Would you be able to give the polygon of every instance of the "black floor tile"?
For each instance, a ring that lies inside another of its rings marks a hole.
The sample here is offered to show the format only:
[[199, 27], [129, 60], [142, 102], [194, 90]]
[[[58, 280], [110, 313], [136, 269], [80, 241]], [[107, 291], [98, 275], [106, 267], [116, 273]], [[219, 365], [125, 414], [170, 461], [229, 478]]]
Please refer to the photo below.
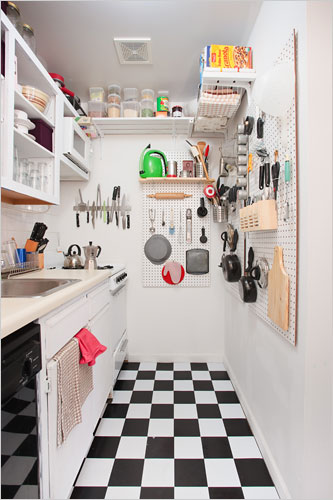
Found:
[[38, 483], [39, 471], [37, 459], [36, 460], [28, 475], [26, 477], [23, 483], [23, 484], [28, 485], [37, 485]]
[[224, 423], [226, 431], [228, 436], [251, 436], [252, 432], [247, 420], [247, 419], [243, 418], [245, 419], [224, 419]]
[[174, 380], [192, 380], [192, 375], [191, 371], [175, 371], [174, 374]]
[[26, 438], [16, 450], [13, 454], [13, 455], [18, 456], [33, 457], [37, 457], [38, 452], [37, 443], [37, 436], [35, 435], [28, 435]]
[[221, 415], [219, 407], [217, 404], [197, 404], [197, 408], [198, 416], [199, 419], [204, 418], [212, 418], [216, 419], [217, 418], [221, 418]]
[[227, 403], [232, 404], [239, 403], [239, 401], [236, 392], [232, 391], [216, 391], [216, 396], [219, 404], [223, 403], [225, 404]]
[[196, 419], [175, 419], [174, 422], [174, 436], [180, 437], [193, 436], [200, 436], [200, 432], [198, 420]]
[[195, 404], [195, 396], [193, 391], [174, 391], [174, 403], [177, 404]]
[[159, 370], [166, 371], [173, 371], [173, 367], [174, 367], [173, 363], [163, 363], [159, 362], [158, 364], [157, 362], [157, 371], [161, 371]]
[[7, 403], [3, 409], [4, 411], [17, 415], [29, 405], [31, 404], [30, 401], [27, 401], [20, 399], [14, 397]]
[[145, 458], [174, 458], [174, 437], [148, 437], [147, 445], [146, 450], [146, 454]]
[[10, 457], [10, 455], [3, 455], [2, 453], [1, 458], [1, 467], [5, 464]]
[[30, 434], [36, 424], [36, 418], [34, 417], [18, 415], [12, 419], [2, 430], [6, 432], [12, 432], [17, 433]]
[[232, 454], [229, 442], [227, 437], [201, 437], [202, 443], [204, 458], [232, 458]]
[[149, 419], [126, 419], [124, 425], [122, 433], [123, 436], [147, 436], [148, 434]]
[[174, 488], [166, 487], [141, 487], [140, 499], [173, 499], [174, 497]]
[[125, 418], [128, 410], [129, 404], [120, 404], [112, 403], [107, 405], [105, 411], [103, 415], [103, 418]]
[[124, 362], [122, 366], [121, 370], [130, 370], [134, 371], [139, 369], [140, 363], [138, 362]]
[[191, 369], [194, 371], [203, 371], [208, 370], [208, 368], [207, 363], [198, 363], [194, 362], [192, 363], [191, 364]]
[[104, 499], [107, 489], [107, 487], [75, 487], [72, 493], [70, 498], [75, 499]]
[[155, 371], [138, 371], [137, 378], [137, 380], [153, 380], [155, 377]]
[[21, 486], [5, 485], [1, 485], [1, 498], [4, 499], [10, 499], [15, 497], [15, 495], [20, 487]]
[[132, 395], [130, 402], [131, 404], [136, 403], [151, 403], [153, 395], [153, 391], [134, 391], [133, 390]]
[[115, 458], [119, 443], [121, 437], [114, 437], [98, 436], [94, 438], [94, 439], [91, 445], [90, 449], [88, 453], [88, 458]]
[[109, 486], [141, 486], [142, 476], [143, 472], [144, 460], [142, 459], [116, 459], [114, 463], [109, 481]]
[[207, 481], [204, 460], [200, 459], [175, 459], [175, 486], [186, 486], [191, 487], [198, 486], [196, 487], [203, 486], [201, 487], [207, 486]]
[[210, 371], [210, 375], [212, 380], [229, 380], [229, 377], [227, 372], [225, 371]]
[[154, 418], [171, 419], [174, 417], [174, 405], [172, 404], [152, 404], [150, 418]]
[[235, 463], [240, 480], [242, 486], [274, 486], [273, 482], [263, 459], [235, 459]]
[[154, 391], [173, 391], [174, 387], [174, 383], [173, 380], [155, 380], [154, 385]]
[[210, 487], [209, 490], [210, 499], [243, 499], [244, 497], [243, 493], [242, 488], [236, 487]]
[[114, 390], [122, 390], [129, 391], [133, 390], [135, 384], [135, 380], [117, 380], [117, 381], [114, 387]]
[[214, 388], [212, 382], [207, 380], [199, 381], [201, 380], [193, 380], [194, 390], [201, 391], [207, 391], [214, 390]]

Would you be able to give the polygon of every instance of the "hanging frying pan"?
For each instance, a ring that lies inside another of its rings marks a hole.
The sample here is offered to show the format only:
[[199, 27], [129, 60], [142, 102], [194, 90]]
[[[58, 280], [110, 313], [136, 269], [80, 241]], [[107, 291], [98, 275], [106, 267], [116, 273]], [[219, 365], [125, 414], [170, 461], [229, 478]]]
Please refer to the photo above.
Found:
[[144, 251], [145, 255], [149, 261], [156, 265], [160, 265], [164, 263], [170, 257], [172, 250], [171, 244], [170, 244], [169, 240], [162, 235], [158, 235], [154, 234], [146, 242], [144, 247]]
[[248, 265], [245, 271], [245, 275], [240, 278], [239, 283], [239, 292], [241, 297], [243, 301], [247, 303], [251, 303], [256, 302], [257, 298], [257, 289], [256, 285], [255, 280], [250, 274], [252, 269], [254, 257], [253, 247], [250, 247], [248, 253]]

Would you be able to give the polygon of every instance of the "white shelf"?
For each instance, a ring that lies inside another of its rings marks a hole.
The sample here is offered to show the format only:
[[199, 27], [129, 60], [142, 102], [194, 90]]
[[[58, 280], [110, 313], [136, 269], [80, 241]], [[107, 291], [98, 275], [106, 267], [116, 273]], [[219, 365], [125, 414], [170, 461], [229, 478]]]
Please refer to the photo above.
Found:
[[70, 160], [63, 155], [60, 159], [60, 181], [89, 181], [89, 173], [86, 173]]
[[14, 96], [15, 102], [15, 109], [18, 109], [24, 111], [28, 114], [28, 118], [31, 119], [31, 118], [36, 119], [41, 119], [46, 123], [53, 128], [54, 128], [54, 124], [45, 114], [41, 112], [28, 100], [19, 92], [15, 89], [15, 98]]
[[215, 70], [210, 70], [204, 69], [202, 76], [202, 83], [205, 84], [213, 85], [215, 84], [235, 86], [243, 86], [252, 82], [256, 79], [256, 74], [255, 70], [247, 69], [237, 71], [226, 69], [219, 71]]
[[133, 118], [94, 118], [93, 122], [102, 137], [106, 135], [117, 135], [124, 134], [128, 135], [133, 134], [159, 134], [184, 135], [191, 136], [193, 125], [193, 117], [173, 118], [174, 117], [160, 118], [156, 117], [148, 118], [139, 117]]
[[64, 100], [64, 116], [67, 117], [76, 117], [80, 115], [78, 113], [66, 97], [60, 90]]
[[197, 183], [207, 184], [214, 183], [216, 179], [196, 178], [189, 178], [191, 177], [185, 178], [177, 177], [173, 178], [163, 177], [151, 177], [149, 178], [139, 178], [139, 182], [143, 184], [155, 183], [159, 183], [172, 184], [172, 183], [179, 184], [183, 183], [192, 184], [199, 184]]
[[15, 129], [14, 130], [14, 143], [18, 150], [19, 158], [54, 158], [54, 154], [42, 146], [32, 139], [31, 139], [24, 134]]

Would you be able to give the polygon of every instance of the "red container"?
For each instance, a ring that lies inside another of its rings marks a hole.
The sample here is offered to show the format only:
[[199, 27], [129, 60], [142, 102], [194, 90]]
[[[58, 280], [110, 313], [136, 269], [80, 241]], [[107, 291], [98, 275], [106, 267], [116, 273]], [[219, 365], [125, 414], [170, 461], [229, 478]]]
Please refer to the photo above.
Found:
[[51, 152], [53, 152], [53, 128], [47, 124], [41, 119], [30, 119], [36, 125], [35, 129], [31, 130], [31, 135], [35, 136], [36, 142], [47, 149]]

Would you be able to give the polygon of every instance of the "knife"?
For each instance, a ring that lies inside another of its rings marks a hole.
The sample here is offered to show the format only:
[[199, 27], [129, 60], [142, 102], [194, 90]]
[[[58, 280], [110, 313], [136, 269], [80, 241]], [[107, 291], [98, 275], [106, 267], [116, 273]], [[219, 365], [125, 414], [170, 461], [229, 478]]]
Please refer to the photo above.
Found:
[[119, 224], [120, 208], [120, 186], [118, 186], [117, 189], [117, 200], [116, 217], [116, 224], [119, 228]]
[[87, 214], [86, 212], [87, 218], [86, 220], [88, 224], [89, 222], [89, 199], [87, 202], [87, 208], [86, 206]]
[[111, 223], [110, 222], [110, 214], [109, 207], [110, 209], [109, 202], [109, 195], [107, 198], [107, 205], [106, 210], [107, 210], [106, 214], [107, 218], [107, 224]]
[[116, 185], [113, 189], [112, 202], [110, 216], [110, 222], [114, 221], [113, 220], [113, 216], [116, 208], [116, 201], [118, 188]]
[[121, 212], [122, 220], [122, 228], [125, 229], [126, 229], [126, 195], [124, 194], [122, 198], [121, 207], [120, 214]]
[[106, 218], [107, 220], [106, 215], [106, 203], [104, 199], [103, 204], [103, 222], [106, 223]]
[[98, 184], [97, 189], [96, 209], [97, 213], [99, 209], [100, 215], [100, 219], [102, 216], [102, 208], [101, 191], [100, 184]]
[[91, 217], [93, 229], [95, 229], [95, 225], [96, 209], [96, 205], [94, 200], [92, 205], [91, 212]]

